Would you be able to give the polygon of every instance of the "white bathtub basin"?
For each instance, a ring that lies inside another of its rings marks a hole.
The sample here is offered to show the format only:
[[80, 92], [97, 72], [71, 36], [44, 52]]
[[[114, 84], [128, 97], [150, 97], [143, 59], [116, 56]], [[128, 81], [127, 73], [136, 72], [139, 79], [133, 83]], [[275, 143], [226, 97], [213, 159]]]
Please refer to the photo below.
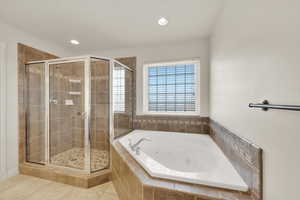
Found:
[[[248, 187], [223, 153], [210, 137], [209, 135], [200, 134], [180, 133], [173, 132], [155, 131], [135, 130], [127, 135], [119, 139], [119, 141], [122, 145], [146, 171], [153, 177], [168, 179], [185, 182], [235, 190], [243, 191], [247, 191]], [[140, 149], [139, 154], [131, 150], [129, 146], [129, 138], [133, 144], [143, 137], [152, 140], [150, 141], [144, 141], [139, 145]]]

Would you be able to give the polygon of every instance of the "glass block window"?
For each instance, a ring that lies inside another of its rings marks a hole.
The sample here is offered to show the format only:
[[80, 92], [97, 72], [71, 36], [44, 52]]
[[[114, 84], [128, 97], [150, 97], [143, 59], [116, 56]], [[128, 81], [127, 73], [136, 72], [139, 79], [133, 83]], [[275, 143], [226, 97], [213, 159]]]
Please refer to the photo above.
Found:
[[125, 112], [125, 69], [121, 67], [114, 67], [113, 80], [113, 100], [114, 100], [113, 104], [114, 112]]
[[147, 89], [146, 93], [147, 99], [147, 106], [146, 110], [149, 112], [164, 113], [179, 113], [194, 113], [198, 111], [198, 105], [199, 99], [197, 99], [198, 94], [197, 91], [198, 85], [197, 78], [197, 68], [200, 62], [189, 62], [188, 61], [184, 62], [164, 63], [158, 64], [148, 65], [145, 70], [147, 77], [145, 77], [147, 81]]

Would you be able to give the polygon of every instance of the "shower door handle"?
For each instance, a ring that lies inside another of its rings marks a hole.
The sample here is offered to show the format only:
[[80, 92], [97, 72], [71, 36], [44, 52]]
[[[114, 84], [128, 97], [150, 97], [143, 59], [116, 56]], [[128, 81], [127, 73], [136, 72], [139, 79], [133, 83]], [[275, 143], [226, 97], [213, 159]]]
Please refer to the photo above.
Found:
[[82, 120], [83, 119], [87, 118], [87, 112], [78, 112], [77, 115], [81, 116]]
[[57, 104], [58, 103], [57, 99], [50, 99], [49, 102], [51, 104]]
[[82, 114], [82, 118], [85, 119], [87, 118], [87, 112], [83, 112]]

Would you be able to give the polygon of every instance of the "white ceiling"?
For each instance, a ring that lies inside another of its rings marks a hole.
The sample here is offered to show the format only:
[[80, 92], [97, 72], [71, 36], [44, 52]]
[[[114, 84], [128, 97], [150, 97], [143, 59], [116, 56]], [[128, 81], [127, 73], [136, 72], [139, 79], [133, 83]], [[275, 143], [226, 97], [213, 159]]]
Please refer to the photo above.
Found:
[[[214, 24], [216, 18], [221, 9], [223, 0], [0, 0], [0, 20], [13, 25], [25, 31], [33, 34], [43, 39], [49, 40], [69, 48], [76, 48], [81, 51], [96, 51], [117, 48], [132, 47], [146, 45], [166, 44], [194, 40], [201, 38], [208, 37]], [[164, 27], [158, 26], [157, 21], [162, 15], [169, 20], [169, 24]], [[71, 39], [75, 39], [79, 40], [81, 44], [76, 47], [72, 46], [67, 42]]]

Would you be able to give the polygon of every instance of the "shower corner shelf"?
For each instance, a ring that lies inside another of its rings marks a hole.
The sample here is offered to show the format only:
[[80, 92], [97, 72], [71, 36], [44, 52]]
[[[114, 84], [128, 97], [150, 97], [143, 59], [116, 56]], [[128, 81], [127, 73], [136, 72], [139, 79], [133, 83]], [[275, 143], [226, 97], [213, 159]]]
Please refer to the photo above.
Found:
[[81, 92], [74, 91], [70, 91], [69, 94], [70, 95], [81, 95]]
[[79, 79], [69, 79], [69, 82], [72, 83], [81, 83], [81, 80]]

